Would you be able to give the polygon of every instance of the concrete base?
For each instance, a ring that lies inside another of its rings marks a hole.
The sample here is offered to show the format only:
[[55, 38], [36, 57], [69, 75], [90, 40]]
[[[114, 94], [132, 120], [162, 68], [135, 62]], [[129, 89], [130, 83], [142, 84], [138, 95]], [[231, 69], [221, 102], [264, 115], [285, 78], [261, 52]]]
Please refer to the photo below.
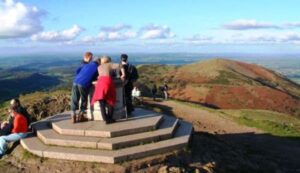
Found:
[[126, 120], [122, 119], [113, 124], [106, 124], [100, 121], [92, 121], [81, 123], [72, 124], [70, 118], [71, 112], [66, 112], [46, 119], [36, 123], [32, 126], [36, 132], [37, 136], [33, 135], [21, 140], [21, 145], [28, 151], [36, 155], [41, 157], [79, 161], [110, 163], [117, 163], [163, 153], [183, 149], [188, 145], [193, 128], [191, 124], [166, 115], [159, 115], [153, 112], [137, 108], [132, 117]]

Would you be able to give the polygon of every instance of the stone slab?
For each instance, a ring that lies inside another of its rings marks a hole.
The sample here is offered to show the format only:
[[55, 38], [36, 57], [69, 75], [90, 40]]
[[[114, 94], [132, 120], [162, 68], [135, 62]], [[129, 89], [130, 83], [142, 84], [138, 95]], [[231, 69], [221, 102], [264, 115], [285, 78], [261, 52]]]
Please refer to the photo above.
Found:
[[159, 124], [162, 118], [161, 114], [156, 116], [147, 117], [136, 119], [130, 119], [122, 121], [117, 121], [116, 123], [110, 124], [105, 124], [104, 122], [100, 121], [93, 121], [78, 123], [73, 124], [70, 120], [64, 120], [52, 123], [52, 128], [60, 134], [69, 135], [83, 136], [106, 137], [113, 137], [126, 135], [144, 132], [152, 130], [155, 130]]
[[62, 135], [60, 135], [52, 129], [46, 129], [44, 130], [39, 130], [37, 131], [37, 135], [45, 144], [50, 145], [66, 146], [70, 147], [87, 148], [97, 148], [97, 143], [100, 139], [100, 138], [81, 136]]
[[43, 151], [44, 158], [45, 157], [59, 159], [71, 160], [78, 161], [97, 162], [108, 163], [114, 163], [114, 159], [113, 155], [114, 153], [110, 151], [101, 150], [85, 149], [80, 148], [76, 148], [60, 147], [52, 146]]
[[74, 160], [79, 161], [99, 162], [106, 163], [114, 163], [136, 159], [152, 155], [168, 152], [175, 150], [179, 150], [188, 145], [189, 140], [193, 129], [191, 124], [179, 120], [179, 126], [176, 131], [173, 138], [153, 143], [131, 147], [118, 150], [102, 150], [88, 149], [76, 148], [64, 147], [48, 146], [44, 144], [36, 137], [29, 137], [21, 140], [22, 146], [27, 150], [39, 156], [58, 159]]
[[104, 138], [84, 136], [62, 135], [57, 133], [57, 132], [50, 128], [46, 129], [42, 129], [37, 131], [37, 135], [44, 143], [48, 145], [65, 146], [69, 147], [88, 148], [108, 149], [109, 150], [116, 149], [148, 143], [171, 138], [173, 133], [175, 130], [178, 123], [178, 120], [172, 117], [164, 116], [163, 118], [163, 122], [159, 125], [158, 129], [153, 131], [135, 134], [117, 137], [111, 138]]
[[178, 124], [178, 120], [174, 118], [169, 118], [165, 116], [164, 115], [164, 119], [158, 129], [153, 131], [135, 134], [131, 135], [123, 136], [112, 138], [105, 138], [99, 142], [98, 143], [98, 148], [111, 149], [116, 149], [128, 147], [152, 142], [156, 142], [162, 140], [168, 139], [172, 137], [175, 130]]
[[47, 149], [50, 146], [45, 145], [41, 142], [40, 141], [37, 137], [33, 136], [30, 136], [26, 138], [20, 140], [20, 142], [24, 149], [25, 149], [31, 153], [41, 157], [45, 157], [43, 155], [43, 151]]

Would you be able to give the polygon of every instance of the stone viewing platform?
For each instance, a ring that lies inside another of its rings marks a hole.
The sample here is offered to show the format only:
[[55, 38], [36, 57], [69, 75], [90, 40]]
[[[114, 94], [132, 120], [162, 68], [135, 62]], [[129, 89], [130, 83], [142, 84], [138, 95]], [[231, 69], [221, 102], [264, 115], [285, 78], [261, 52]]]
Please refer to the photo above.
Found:
[[177, 119], [173, 117], [138, 108], [137, 108], [128, 119], [119, 119], [116, 123], [110, 124], [106, 124], [101, 121], [91, 121], [72, 124], [70, 118], [71, 112], [65, 112], [48, 118], [38, 122], [33, 125], [36, 134], [21, 140], [21, 145], [31, 153], [41, 157], [70, 160], [109, 163], [116, 163], [131, 160], [182, 149], [188, 145], [192, 131], [192, 124]]

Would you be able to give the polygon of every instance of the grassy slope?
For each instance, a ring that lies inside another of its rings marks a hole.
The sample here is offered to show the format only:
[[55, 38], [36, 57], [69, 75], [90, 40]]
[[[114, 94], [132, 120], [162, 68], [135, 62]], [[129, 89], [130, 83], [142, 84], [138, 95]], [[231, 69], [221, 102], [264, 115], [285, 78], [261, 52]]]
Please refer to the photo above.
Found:
[[[62, 95], [70, 93], [70, 91], [65, 89], [58, 89], [60, 90], [50, 91], [40, 92], [36, 92], [24, 95], [20, 95], [19, 98], [22, 104], [26, 106], [26, 105], [30, 105], [41, 102], [45, 99], [48, 98], [52, 97], [56, 97]], [[7, 117], [7, 109], [9, 105], [9, 101], [4, 102], [0, 103], [0, 121], [3, 120], [5, 120]]]

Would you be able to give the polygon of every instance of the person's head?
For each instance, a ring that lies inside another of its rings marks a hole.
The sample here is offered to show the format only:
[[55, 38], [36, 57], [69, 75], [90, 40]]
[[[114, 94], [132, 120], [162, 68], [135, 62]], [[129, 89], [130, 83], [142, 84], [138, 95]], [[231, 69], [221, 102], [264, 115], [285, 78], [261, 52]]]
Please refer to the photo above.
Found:
[[105, 55], [101, 57], [101, 64], [104, 64], [112, 62], [111, 61], [111, 57]]
[[99, 65], [101, 65], [101, 57], [99, 57], [94, 61]]
[[85, 52], [84, 56], [83, 57], [83, 62], [86, 63], [90, 63], [88, 62], [92, 61], [93, 57], [93, 54], [90, 52]]
[[18, 112], [18, 111], [21, 106], [19, 99], [15, 99], [17, 98], [13, 99], [12, 99], [10, 103], [10, 111], [14, 112]]
[[126, 54], [121, 54], [120, 58], [122, 62], [127, 62], [128, 58], [128, 55]]

